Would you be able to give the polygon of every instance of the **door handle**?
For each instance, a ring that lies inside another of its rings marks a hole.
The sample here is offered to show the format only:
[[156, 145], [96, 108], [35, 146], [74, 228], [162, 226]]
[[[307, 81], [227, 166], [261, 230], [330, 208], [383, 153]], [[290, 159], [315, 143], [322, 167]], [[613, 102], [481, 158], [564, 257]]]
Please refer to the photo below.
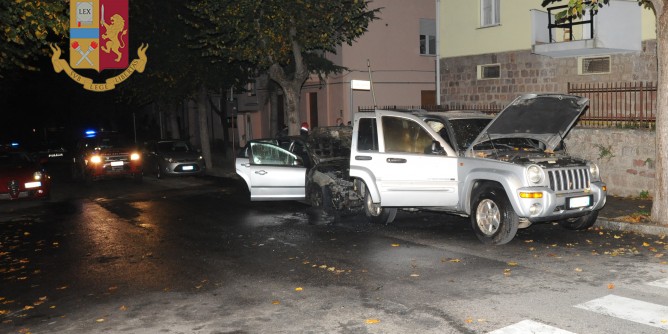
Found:
[[250, 163], [243, 163], [245, 164], [241, 164], [241, 166], [246, 167], [250, 167]]
[[400, 158], [387, 158], [387, 160], [385, 160], [389, 163], [406, 163], [407, 161], [406, 159]]
[[268, 173], [264, 170], [258, 170], [260, 171], [256, 171], [253, 173], [261, 175], [265, 175]]
[[370, 156], [355, 156], [355, 160], [360, 160], [364, 161], [368, 160], [372, 160], [372, 157]]

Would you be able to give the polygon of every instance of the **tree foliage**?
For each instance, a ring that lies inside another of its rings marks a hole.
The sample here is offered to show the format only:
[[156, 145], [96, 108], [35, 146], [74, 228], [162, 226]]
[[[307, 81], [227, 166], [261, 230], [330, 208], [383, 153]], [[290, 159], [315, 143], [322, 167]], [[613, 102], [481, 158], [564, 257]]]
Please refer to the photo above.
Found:
[[187, 4], [192, 14], [187, 20], [197, 32], [191, 36], [193, 46], [202, 50], [204, 56], [212, 57], [220, 61], [243, 61], [251, 64], [258, 73], [267, 72], [270, 78], [280, 85], [286, 97], [285, 102], [289, 120], [290, 133], [295, 134], [298, 130], [299, 114], [297, 109], [301, 87], [310, 74], [324, 75], [343, 70], [324, 57], [326, 52], [334, 53], [337, 46], [346, 43], [350, 44], [367, 30], [369, 22], [376, 18], [379, 9], [368, 10], [369, 1], [357, 0], [338, 0], [320, 1], [298, 0], [192, 0]]
[[2, 41], [0, 45], [0, 78], [8, 70], [17, 68], [36, 70], [35, 64], [39, 58], [51, 54], [47, 43], [63, 39], [69, 29], [69, 1], [62, 0], [48, 1], [7, 0], [0, 2], [0, 37]]

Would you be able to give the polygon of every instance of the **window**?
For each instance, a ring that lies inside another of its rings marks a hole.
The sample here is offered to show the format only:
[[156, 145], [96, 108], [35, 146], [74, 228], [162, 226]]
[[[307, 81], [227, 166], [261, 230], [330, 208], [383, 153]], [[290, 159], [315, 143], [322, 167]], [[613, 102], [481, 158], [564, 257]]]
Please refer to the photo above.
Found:
[[610, 73], [610, 56], [604, 56], [602, 57], [594, 57], [580, 58], [578, 64], [578, 70], [579, 74], [603, 74]]
[[376, 130], [376, 118], [362, 118], [359, 120], [357, 149], [359, 151], [378, 151], [378, 144]]
[[300, 166], [299, 160], [296, 155], [270, 143], [256, 142], [251, 142], [251, 154], [252, 158], [250, 162], [255, 165], [266, 165], [289, 166]]
[[420, 55], [436, 55], [436, 33], [435, 20], [431, 19], [420, 19]]
[[417, 123], [411, 120], [397, 117], [382, 117], [382, 123], [385, 145], [385, 152], [419, 153], [423, 154], [431, 151], [431, 146], [434, 140], [426, 129], [425, 129]]
[[487, 64], [485, 65], [478, 65], [477, 70], [477, 77], [479, 80], [482, 79], [489, 79], [500, 78], [500, 64]]
[[500, 24], [500, 0], [481, 0], [481, 27], [484, 27], [498, 25]]

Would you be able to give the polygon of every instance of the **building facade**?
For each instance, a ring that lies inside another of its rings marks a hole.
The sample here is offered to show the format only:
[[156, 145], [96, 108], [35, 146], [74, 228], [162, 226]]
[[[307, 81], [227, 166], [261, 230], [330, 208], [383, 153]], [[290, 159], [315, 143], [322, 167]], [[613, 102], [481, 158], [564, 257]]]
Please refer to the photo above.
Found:
[[512, 101], [517, 95], [536, 92], [566, 93], [568, 83], [656, 81], [657, 73], [655, 34], [655, 18], [652, 11], [639, 6], [635, 0], [611, 0], [609, 6], [605, 6], [594, 16], [587, 15], [572, 26], [555, 26], [554, 16], [567, 1], [558, 2], [543, 8], [538, 0], [478, 0], [472, 1], [440, 0], [440, 70], [441, 104], [452, 106], [498, 105], [502, 106]]
[[[302, 122], [307, 122], [311, 127], [336, 125], [338, 118], [345, 123], [351, 120], [351, 112], [361, 107], [371, 107], [375, 105], [409, 105], [436, 104], [436, 6], [434, 0], [413, 0], [409, 2], [401, 0], [375, 0], [370, 3], [370, 8], [382, 8], [378, 19], [370, 23], [367, 32], [351, 45], [345, 44], [337, 49], [337, 53], [327, 55], [334, 63], [347, 68], [343, 73], [326, 78], [322, 81], [316, 76], [311, 77], [303, 86], [299, 113]], [[277, 121], [280, 125], [286, 119], [283, 113], [282, 100], [280, 96], [273, 102], [269, 97], [269, 90], [273, 89], [266, 78], [258, 78], [257, 82], [249, 87], [248, 92], [236, 95], [238, 110], [237, 125], [239, 142], [242, 146], [245, 140], [271, 136], [271, 111], [273, 106], [278, 112]], [[352, 80], [372, 82], [373, 90], [350, 89]]]

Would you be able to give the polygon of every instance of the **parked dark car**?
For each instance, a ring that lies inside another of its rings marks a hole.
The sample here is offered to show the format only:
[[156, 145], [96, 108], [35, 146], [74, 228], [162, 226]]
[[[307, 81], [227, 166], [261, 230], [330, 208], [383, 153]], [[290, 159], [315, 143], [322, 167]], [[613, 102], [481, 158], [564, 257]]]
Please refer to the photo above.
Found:
[[168, 175], [198, 175], [203, 174], [206, 170], [205, 161], [200, 151], [196, 150], [187, 142], [183, 140], [161, 140], [159, 141], [149, 142], [146, 146], [144, 166], [145, 170], [155, 174], [158, 179]]
[[86, 136], [77, 143], [72, 160], [72, 177], [75, 179], [81, 179], [87, 182], [100, 179], [120, 177], [131, 177], [138, 183], [142, 182], [143, 176], [143, 167], [141, 154], [136, 145], [125, 136], [119, 133], [113, 132], [103, 132], [97, 133], [89, 132]]
[[[50, 197], [51, 183], [51, 179], [40, 161], [33, 160], [29, 155], [24, 152], [16, 151], [0, 150], [0, 199], [5, 200], [14, 200], [24, 198], [34, 198], [46, 199]], [[46, 162], [44, 158], [41, 162]]]

